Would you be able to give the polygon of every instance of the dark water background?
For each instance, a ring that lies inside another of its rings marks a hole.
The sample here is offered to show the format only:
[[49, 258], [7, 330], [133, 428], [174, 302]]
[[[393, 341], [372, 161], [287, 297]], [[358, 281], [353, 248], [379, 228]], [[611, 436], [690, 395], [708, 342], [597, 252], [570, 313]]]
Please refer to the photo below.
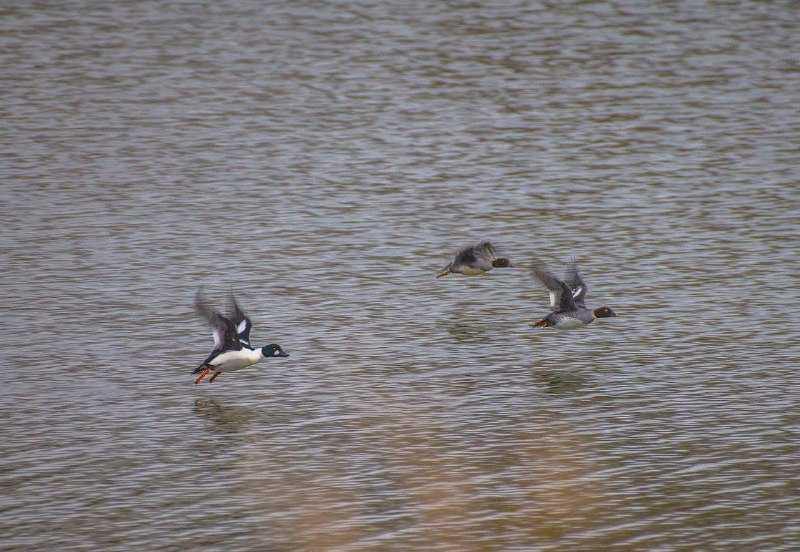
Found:
[[[800, 351], [798, 346], [800, 171], [800, 5], [796, 2], [388, 2], [6, 2], [0, 9], [0, 183], [3, 372], [0, 383], [0, 550], [609, 550], [797, 550], [800, 546]], [[193, 293], [202, 284], [217, 301], [231, 285], [254, 320], [253, 343], [279, 342], [291, 355], [196, 387], [188, 373], [208, 352], [211, 337], [192, 311]], [[536, 253], [558, 271], [575, 254], [589, 285], [590, 306], [610, 305], [622, 316], [571, 332], [533, 331], [527, 324], [547, 312], [547, 299], [524, 267]], [[481, 278], [433, 278], [457, 246], [489, 237], [522, 267]]]

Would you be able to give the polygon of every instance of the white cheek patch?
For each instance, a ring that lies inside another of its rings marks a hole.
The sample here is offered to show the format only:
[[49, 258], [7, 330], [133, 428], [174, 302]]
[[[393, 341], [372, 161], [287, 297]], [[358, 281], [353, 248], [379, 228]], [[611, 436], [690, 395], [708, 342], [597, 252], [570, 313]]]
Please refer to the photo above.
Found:
[[273, 354], [276, 356], [279, 356], [280, 352], [279, 350], [275, 350]]

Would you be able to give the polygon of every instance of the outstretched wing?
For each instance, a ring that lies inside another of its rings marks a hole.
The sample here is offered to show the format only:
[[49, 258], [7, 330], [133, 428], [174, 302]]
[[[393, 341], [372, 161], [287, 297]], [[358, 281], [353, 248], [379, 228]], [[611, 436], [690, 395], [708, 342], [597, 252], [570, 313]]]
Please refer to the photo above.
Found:
[[574, 258], [569, 261], [567, 273], [565, 278], [565, 282], [571, 291], [576, 304], [583, 306], [588, 289], [586, 284], [580, 274], [574, 259]]
[[493, 260], [496, 258], [496, 252], [494, 246], [488, 241], [483, 241], [474, 246], [477, 255]]
[[459, 251], [456, 255], [453, 264], [455, 266], [461, 265], [468, 266], [479, 266], [486, 270], [492, 268], [492, 262], [496, 257], [495, 250], [489, 241], [484, 241], [472, 246], [467, 247]]
[[555, 311], [560, 310], [574, 310], [576, 307], [575, 302], [570, 289], [567, 284], [557, 278], [553, 273], [549, 271], [539, 262], [534, 261], [532, 271], [533, 276], [543, 284], [550, 292], [550, 302], [551, 310]]
[[232, 321], [226, 318], [210, 306], [208, 302], [203, 295], [202, 288], [197, 291], [195, 298], [195, 308], [198, 314], [207, 321], [211, 327], [214, 340], [214, 351], [240, 350], [242, 346], [237, 335], [236, 328]]
[[252, 322], [250, 318], [246, 316], [239, 306], [232, 291], [229, 291], [228, 296], [230, 311], [230, 319], [236, 328], [236, 331], [240, 342], [249, 347], [250, 345], [249, 336], [252, 326]]

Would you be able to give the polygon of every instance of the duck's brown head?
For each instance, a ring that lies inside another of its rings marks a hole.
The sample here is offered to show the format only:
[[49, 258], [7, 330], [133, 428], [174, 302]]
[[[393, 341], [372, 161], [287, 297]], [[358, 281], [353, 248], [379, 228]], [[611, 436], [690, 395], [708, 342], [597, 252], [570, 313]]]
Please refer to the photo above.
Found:
[[609, 307], [605, 306], [593, 310], [593, 314], [594, 318], [600, 318], [615, 317], [619, 316]]
[[509, 258], [502, 257], [496, 259], [492, 261], [492, 266], [496, 268], [501, 268], [514, 267], [514, 265]]

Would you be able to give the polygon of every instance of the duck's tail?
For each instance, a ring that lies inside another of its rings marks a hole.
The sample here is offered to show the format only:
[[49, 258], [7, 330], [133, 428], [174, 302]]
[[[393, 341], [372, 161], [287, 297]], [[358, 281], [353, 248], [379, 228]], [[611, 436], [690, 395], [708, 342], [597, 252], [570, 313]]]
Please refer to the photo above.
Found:
[[201, 372], [205, 369], [211, 367], [211, 361], [219, 354], [219, 350], [214, 350], [200, 365], [191, 372], [191, 374], [196, 374]]
[[202, 372], [205, 368], [209, 366], [208, 364], [204, 362], [204, 363], [200, 365], [191, 372], [191, 374], [196, 374]]

